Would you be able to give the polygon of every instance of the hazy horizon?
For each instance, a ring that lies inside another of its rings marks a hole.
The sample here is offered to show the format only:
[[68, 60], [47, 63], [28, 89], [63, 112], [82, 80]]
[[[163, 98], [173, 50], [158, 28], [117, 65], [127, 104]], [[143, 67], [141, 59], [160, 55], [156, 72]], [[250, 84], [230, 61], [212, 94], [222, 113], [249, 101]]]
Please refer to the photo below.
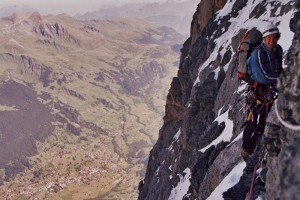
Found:
[[37, 10], [38, 11], [43, 13], [44, 14], [56, 14], [65, 13], [73, 15], [78, 14], [82, 14], [88, 11], [94, 11], [104, 6], [116, 5], [120, 5], [128, 3], [139, 3], [160, 2], [164, 2], [167, 0], [84, 0], [86, 1], [80, 0], [48, 0], [44, 1], [38, 0], [26, 0], [26, 2], [23, 0], [1, 0], [0, 3], [0, 8], [11, 6], [27, 6]]

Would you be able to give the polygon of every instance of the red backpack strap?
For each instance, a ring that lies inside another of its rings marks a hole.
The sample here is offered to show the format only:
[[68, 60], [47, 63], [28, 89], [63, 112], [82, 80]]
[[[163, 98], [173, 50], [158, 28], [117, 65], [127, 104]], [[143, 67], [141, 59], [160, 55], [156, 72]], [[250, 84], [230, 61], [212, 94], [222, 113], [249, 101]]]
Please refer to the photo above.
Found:
[[244, 79], [246, 78], [246, 74], [239, 71], [238, 70], [237, 74], [239, 78]]

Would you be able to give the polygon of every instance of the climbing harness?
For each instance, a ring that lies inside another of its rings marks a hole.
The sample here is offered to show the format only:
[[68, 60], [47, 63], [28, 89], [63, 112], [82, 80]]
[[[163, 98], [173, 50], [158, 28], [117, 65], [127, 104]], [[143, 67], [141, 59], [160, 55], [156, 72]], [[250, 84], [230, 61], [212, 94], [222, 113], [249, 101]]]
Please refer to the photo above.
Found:
[[259, 87], [251, 85], [245, 94], [245, 104], [242, 108], [246, 108], [247, 114], [246, 121], [242, 124], [241, 129], [245, 128], [243, 131], [243, 142], [241, 150], [241, 155], [246, 161], [250, 155], [254, 153], [258, 139], [261, 137], [265, 128], [266, 119], [273, 103], [277, 96], [276, 89], [275, 91], [274, 87], [262, 85], [258, 85]]
[[246, 111], [248, 111], [247, 121], [242, 124], [241, 129], [247, 124], [247, 122], [250, 122], [252, 118], [254, 112], [259, 113], [261, 113], [262, 109], [266, 108], [266, 111], [268, 111], [270, 104], [271, 106], [278, 97], [278, 95], [274, 87], [272, 86], [271, 85], [268, 89], [267, 95], [266, 93], [262, 98], [262, 100], [259, 100], [255, 94], [255, 93], [251, 88], [251, 86], [247, 85], [249, 86], [246, 93], [245, 98], [245, 102], [241, 109], [240, 110], [244, 109], [244, 113]]
[[[286, 127], [294, 131], [300, 131], [300, 125], [294, 125], [287, 122], [283, 119], [281, 117], [279, 113], [278, 108], [277, 102], [278, 94], [276, 90], [272, 85], [268, 89], [268, 93], [264, 96], [262, 101], [256, 99], [256, 97], [255, 93], [251, 90], [251, 86], [249, 84], [248, 87], [245, 97], [245, 102], [243, 106], [240, 110], [244, 110], [242, 112], [249, 111], [246, 122], [241, 126], [241, 130], [246, 124], [246, 123], [250, 121], [252, 117], [254, 110], [258, 113], [262, 110], [261, 109], [265, 107], [267, 111], [270, 104], [271, 106], [274, 102], [275, 104], [275, 110], [277, 117], [281, 124], [282, 124]], [[253, 87], [256, 87], [255, 83]]]

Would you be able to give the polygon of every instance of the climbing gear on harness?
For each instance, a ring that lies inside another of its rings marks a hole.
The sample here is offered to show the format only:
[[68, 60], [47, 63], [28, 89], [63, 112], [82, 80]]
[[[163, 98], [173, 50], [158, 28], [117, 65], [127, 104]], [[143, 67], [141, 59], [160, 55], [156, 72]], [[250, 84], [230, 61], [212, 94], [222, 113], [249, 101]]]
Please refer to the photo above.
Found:
[[[258, 113], [260, 113], [256, 111], [260, 111], [263, 107], [267, 107], [273, 104], [274, 102], [278, 97], [277, 91], [273, 85], [269, 86], [266, 88], [261, 89], [261, 87], [258, 83], [254, 82], [254, 83], [250, 85], [249, 84], [247, 90], [246, 88], [245, 98], [245, 102], [241, 109], [245, 109], [244, 112], [249, 110], [249, 113], [247, 117], [247, 121], [251, 120], [252, 115], [254, 110]], [[243, 124], [241, 128], [243, 128], [244, 124]]]
[[259, 84], [253, 84], [248, 87], [245, 96], [245, 103], [243, 107], [247, 113], [247, 117], [246, 121], [242, 124], [241, 129], [245, 128], [244, 129], [243, 134], [243, 143], [241, 151], [241, 155], [246, 161], [250, 156], [250, 155], [254, 153], [258, 139], [261, 138], [265, 128], [265, 121], [267, 117], [271, 107], [273, 103], [277, 97], [277, 92], [273, 86], [262, 86]]
[[[252, 117], [254, 112], [260, 114], [263, 108], [265, 108], [267, 112], [274, 102], [278, 97], [277, 91], [274, 86], [269, 86], [266, 91], [258, 91], [260, 87], [256, 84], [254, 84], [255, 86], [256, 87], [248, 86], [247, 91], [245, 97], [245, 102], [243, 106], [242, 105], [242, 109], [246, 109], [243, 112], [248, 111], [248, 114], [246, 122], [244, 122], [240, 129], [244, 128], [245, 125], [251, 121], [252, 121]], [[262, 94], [265, 93], [267, 94]]]

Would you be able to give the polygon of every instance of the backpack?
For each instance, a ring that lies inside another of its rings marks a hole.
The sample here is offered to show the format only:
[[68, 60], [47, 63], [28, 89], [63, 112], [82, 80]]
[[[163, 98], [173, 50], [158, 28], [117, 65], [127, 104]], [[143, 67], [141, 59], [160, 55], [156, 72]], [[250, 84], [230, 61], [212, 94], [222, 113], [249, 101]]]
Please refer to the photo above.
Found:
[[255, 48], [256, 48], [262, 43], [263, 39], [262, 33], [258, 30], [255, 28], [251, 28], [253, 29], [248, 30], [243, 36], [239, 45], [238, 56], [238, 77], [243, 80], [247, 82], [249, 82], [249, 78], [247, 74], [247, 60]]

